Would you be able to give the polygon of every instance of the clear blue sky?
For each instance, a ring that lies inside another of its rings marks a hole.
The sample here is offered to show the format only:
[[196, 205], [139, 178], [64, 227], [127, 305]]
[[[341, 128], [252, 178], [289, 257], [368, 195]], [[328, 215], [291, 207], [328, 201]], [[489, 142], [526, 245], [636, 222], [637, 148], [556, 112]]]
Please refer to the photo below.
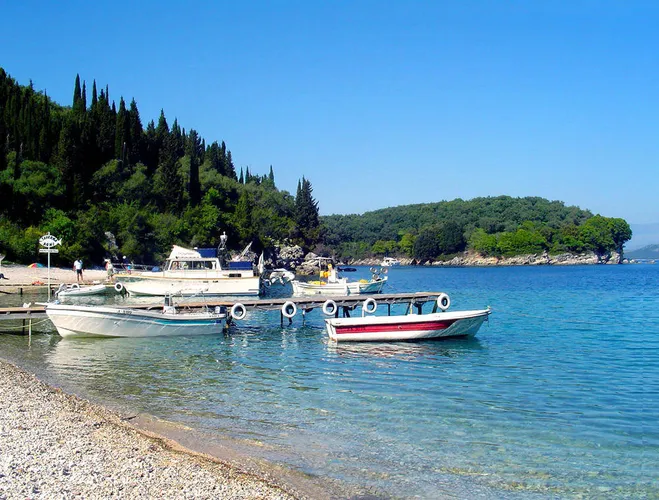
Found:
[[299, 0], [191, 2], [28, 2], [3, 2], [0, 19], [0, 65], [23, 85], [31, 80], [60, 104], [71, 104], [76, 72], [88, 84], [109, 85], [111, 99], [136, 99], [144, 126], [163, 109], [170, 125], [176, 117], [184, 129], [196, 128], [208, 142], [225, 140], [237, 169], [249, 167], [251, 173], [266, 174], [272, 164], [278, 187], [294, 193], [303, 174], [311, 181], [322, 214], [357, 213], [389, 206], [484, 196], [542, 196], [636, 224], [659, 223], [659, 1], [443, 1]]

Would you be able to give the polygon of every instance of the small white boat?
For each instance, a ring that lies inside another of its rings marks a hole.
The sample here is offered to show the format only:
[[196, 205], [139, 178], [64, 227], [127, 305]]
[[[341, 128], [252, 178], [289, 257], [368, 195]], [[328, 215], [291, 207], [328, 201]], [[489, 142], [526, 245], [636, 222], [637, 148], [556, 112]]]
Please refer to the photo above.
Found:
[[294, 295], [330, 295], [337, 296], [381, 293], [383, 288], [387, 281], [387, 277], [368, 280], [361, 280], [358, 282], [350, 282], [345, 278], [340, 278], [334, 282], [315, 281], [305, 282], [296, 280], [291, 281]]
[[77, 297], [97, 295], [104, 294], [108, 288], [105, 285], [101, 284], [86, 286], [81, 286], [76, 283], [72, 284], [66, 284], [62, 283], [59, 288], [55, 293], [55, 294], [59, 299], [67, 297]]
[[320, 280], [308, 281], [292, 280], [293, 294], [297, 296], [304, 295], [329, 295], [340, 296], [366, 294], [374, 294], [381, 293], [383, 288], [387, 282], [387, 277], [381, 275], [375, 268], [371, 268], [372, 276], [370, 280], [363, 279], [359, 281], [351, 282], [346, 278], [339, 277], [335, 268], [329, 263], [327, 271], [321, 271]]
[[401, 265], [400, 261], [397, 259], [393, 257], [384, 257], [381, 263], [381, 266], [386, 267], [397, 266]]
[[[392, 316], [376, 316], [364, 314], [360, 317], [340, 318], [330, 318], [325, 320], [327, 331], [331, 340], [338, 342], [343, 341], [399, 341], [455, 337], [467, 337], [474, 336], [491, 312], [492, 309], [445, 312], [450, 303], [447, 295], [443, 294], [437, 299], [443, 312], [435, 312], [428, 314], [411, 314]], [[377, 305], [372, 298], [364, 302], [363, 310], [370, 307], [369, 312], [375, 312]]]
[[197, 312], [180, 312], [171, 302], [170, 298], [166, 296], [164, 308], [157, 310], [144, 310], [103, 306], [66, 305], [55, 302], [46, 305], [46, 313], [62, 337], [142, 337], [215, 334], [223, 332], [226, 315], [225, 311], [219, 308]]

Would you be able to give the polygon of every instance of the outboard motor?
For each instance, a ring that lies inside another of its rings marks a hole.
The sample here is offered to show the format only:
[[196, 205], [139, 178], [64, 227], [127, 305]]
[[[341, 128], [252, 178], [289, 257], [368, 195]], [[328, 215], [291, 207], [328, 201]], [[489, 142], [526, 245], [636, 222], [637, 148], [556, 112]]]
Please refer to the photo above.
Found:
[[176, 308], [173, 303], [173, 300], [171, 295], [166, 295], [164, 299], [163, 313], [166, 314], [176, 314]]

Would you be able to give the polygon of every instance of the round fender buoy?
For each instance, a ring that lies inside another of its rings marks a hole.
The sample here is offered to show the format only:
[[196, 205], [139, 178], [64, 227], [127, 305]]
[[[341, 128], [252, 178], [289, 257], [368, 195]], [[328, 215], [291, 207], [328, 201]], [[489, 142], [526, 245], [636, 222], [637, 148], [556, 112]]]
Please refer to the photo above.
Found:
[[291, 301], [286, 301], [283, 305], [281, 309], [281, 312], [283, 316], [290, 319], [290, 318], [294, 317], [297, 312], [297, 307], [295, 303]]
[[244, 305], [240, 303], [236, 303], [231, 307], [230, 312], [232, 318], [236, 320], [241, 320], [245, 318], [247, 313], [246, 309]]
[[269, 279], [265, 279], [264, 278], [263, 283], [265, 287], [266, 288], [270, 288], [271, 284], [271, 281]]
[[78, 283], [75, 283], [71, 285], [71, 289], [79, 289], [80, 287]]
[[441, 293], [437, 298], [437, 304], [439, 308], [441, 311], [445, 311], [449, 308], [451, 303], [450, 300], [449, 296], [445, 293]]
[[335, 314], [337, 310], [337, 305], [333, 300], [329, 299], [323, 304], [322, 310], [325, 315], [331, 316], [335, 315]]
[[369, 299], [364, 300], [362, 307], [364, 312], [368, 314], [372, 314], [376, 312], [377, 308], [377, 304], [376, 300], [372, 298], [367, 298]]
[[123, 284], [121, 282], [117, 282], [114, 286], [115, 291], [119, 292], [117, 293], [121, 293], [123, 292], [125, 288]]
[[375, 273], [377, 271], [375, 267], [372, 267], [369, 269], [371, 273]]

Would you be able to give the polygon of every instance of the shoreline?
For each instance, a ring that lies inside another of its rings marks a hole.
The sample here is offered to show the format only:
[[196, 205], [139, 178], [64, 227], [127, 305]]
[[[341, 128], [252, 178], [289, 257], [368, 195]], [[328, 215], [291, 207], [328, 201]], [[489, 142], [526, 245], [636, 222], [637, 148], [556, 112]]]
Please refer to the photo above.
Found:
[[[0, 286], [43, 286], [47, 285], [49, 272], [47, 267], [42, 267], [32, 268], [18, 264], [3, 264], [0, 268], [0, 273], [3, 273], [5, 279], [0, 279]], [[50, 277], [51, 287], [57, 287], [62, 283], [71, 284], [76, 283], [76, 273], [72, 269], [56, 267], [50, 267]], [[88, 285], [107, 282], [107, 271], [100, 269], [83, 269], [83, 284]]]
[[162, 435], [131, 423], [130, 419], [102, 406], [55, 388], [10, 362], [0, 358], [0, 498], [27, 498], [39, 495], [50, 497], [62, 496], [105, 497], [116, 495], [131, 497], [178, 498], [248, 498], [281, 499], [306, 498], [298, 492], [280, 483], [260, 468], [254, 471], [203, 453], [195, 452]]

